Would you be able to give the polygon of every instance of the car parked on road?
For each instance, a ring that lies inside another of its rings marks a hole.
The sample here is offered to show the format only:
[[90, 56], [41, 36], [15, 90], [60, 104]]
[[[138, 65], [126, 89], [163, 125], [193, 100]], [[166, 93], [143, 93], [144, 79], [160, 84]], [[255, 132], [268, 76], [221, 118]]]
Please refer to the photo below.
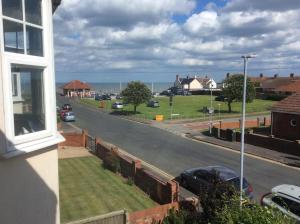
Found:
[[266, 206], [278, 208], [281, 211], [287, 215], [295, 219], [300, 223], [300, 188], [299, 186], [284, 184], [272, 188], [271, 192], [266, 194], [262, 196], [261, 201], [261, 205]]
[[227, 98], [225, 96], [221, 95], [216, 97], [215, 96], [215, 101], [223, 101], [221, 102], [227, 101]]
[[67, 110], [65, 110], [61, 109], [59, 113], [61, 119], [65, 118], [64, 117], [64, 114], [69, 111]]
[[75, 116], [74, 112], [69, 111], [65, 113], [64, 113], [63, 117], [63, 121], [67, 122], [71, 121], [75, 121]]
[[158, 101], [152, 100], [150, 100], [147, 105], [149, 107], [151, 107], [156, 108], [160, 106]]
[[65, 104], [62, 106], [62, 110], [72, 111], [72, 108], [70, 104]]
[[119, 102], [116, 102], [112, 104], [112, 109], [123, 109], [123, 103]]
[[[229, 168], [222, 166], [207, 166], [209, 167], [194, 168], [186, 170], [180, 175], [180, 181], [182, 186], [192, 191], [193, 193], [198, 194], [203, 190], [207, 189], [210, 187], [213, 176], [215, 172], [219, 175], [220, 179], [226, 182], [230, 183], [237, 189], [239, 189], [240, 185], [240, 178], [238, 174], [236, 172]], [[252, 187], [244, 177], [243, 182], [243, 189], [246, 196], [251, 199], [253, 198], [253, 189]]]

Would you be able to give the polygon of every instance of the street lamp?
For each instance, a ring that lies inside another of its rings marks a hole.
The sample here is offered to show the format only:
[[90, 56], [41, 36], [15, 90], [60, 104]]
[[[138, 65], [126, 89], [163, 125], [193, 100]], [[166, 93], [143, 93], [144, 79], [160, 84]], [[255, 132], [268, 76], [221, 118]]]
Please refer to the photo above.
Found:
[[240, 162], [240, 206], [242, 206], [243, 198], [243, 187], [244, 169], [244, 144], [245, 126], [245, 122], [246, 104], [246, 100], [247, 82], [247, 67], [248, 59], [253, 58], [257, 57], [256, 56], [255, 54], [250, 54], [252, 55], [244, 55], [240, 57], [243, 58], [244, 62], [244, 77], [243, 94], [242, 113], [242, 125], [241, 130], [242, 128], [241, 139], [241, 143]]

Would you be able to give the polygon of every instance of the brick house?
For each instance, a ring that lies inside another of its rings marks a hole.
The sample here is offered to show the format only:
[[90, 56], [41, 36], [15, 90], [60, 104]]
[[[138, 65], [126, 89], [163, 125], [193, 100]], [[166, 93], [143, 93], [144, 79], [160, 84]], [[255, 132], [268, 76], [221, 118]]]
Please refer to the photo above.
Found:
[[272, 134], [276, 137], [291, 140], [300, 140], [300, 93], [296, 93], [282, 100], [272, 107]]
[[60, 0], [0, 0], [0, 83], [0, 195], [0, 223], [7, 224], [33, 224], [37, 223], [50, 224], [60, 223], [58, 171], [58, 159], [57, 150], [58, 146], [64, 139], [57, 130], [56, 115], [53, 33], [52, 14], [60, 3]]

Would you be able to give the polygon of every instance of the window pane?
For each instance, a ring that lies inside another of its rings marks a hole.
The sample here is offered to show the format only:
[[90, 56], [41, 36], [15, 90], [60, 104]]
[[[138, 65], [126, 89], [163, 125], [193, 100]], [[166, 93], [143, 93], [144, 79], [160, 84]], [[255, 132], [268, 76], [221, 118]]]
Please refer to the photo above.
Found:
[[32, 23], [39, 25], [43, 24], [42, 23], [41, 10], [41, 0], [26, 0], [25, 3], [25, 9], [26, 21]]
[[17, 53], [24, 53], [24, 49], [23, 32], [23, 25], [19, 23], [13, 22], [7, 20], [3, 20], [4, 34], [5, 51]]
[[17, 19], [23, 20], [22, 7], [22, 0], [2, 0], [2, 7], [3, 15]]
[[20, 76], [15, 80], [20, 83], [16, 83], [15, 85], [20, 86], [19, 95], [21, 96], [19, 100], [14, 100], [13, 103], [15, 134], [17, 136], [45, 130], [45, 120], [44, 99], [43, 76], [43, 70], [38, 68], [21, 66], [17, 65], [12, 65], [12, 75]]
[[34, 27], [28, 26], [26, 26], [27, 38], [27, 54], [32, 55], [39, 56], [43, 56], [43, 39], [42, 30]]

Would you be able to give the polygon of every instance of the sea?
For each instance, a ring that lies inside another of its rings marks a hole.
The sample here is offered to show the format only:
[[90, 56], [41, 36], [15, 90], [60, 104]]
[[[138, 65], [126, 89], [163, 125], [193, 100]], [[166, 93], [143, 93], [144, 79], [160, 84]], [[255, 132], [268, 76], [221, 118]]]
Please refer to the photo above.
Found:
[[[91, 86], [92, 90], [96, 92], [101, 94], [112, 93], [119, 94], [122, 90], [126, 88], [128, 83], [87, 83]], [[154, 82], [152, 83], [146, 82], [144, 83], [152, 92], [157, 93], [155, 92], [159, 93], [173, 86], [175, 84], [172, 82]], [[56, 83], [57, 90], [62, 89], [62, 86], [67, 83]]]

